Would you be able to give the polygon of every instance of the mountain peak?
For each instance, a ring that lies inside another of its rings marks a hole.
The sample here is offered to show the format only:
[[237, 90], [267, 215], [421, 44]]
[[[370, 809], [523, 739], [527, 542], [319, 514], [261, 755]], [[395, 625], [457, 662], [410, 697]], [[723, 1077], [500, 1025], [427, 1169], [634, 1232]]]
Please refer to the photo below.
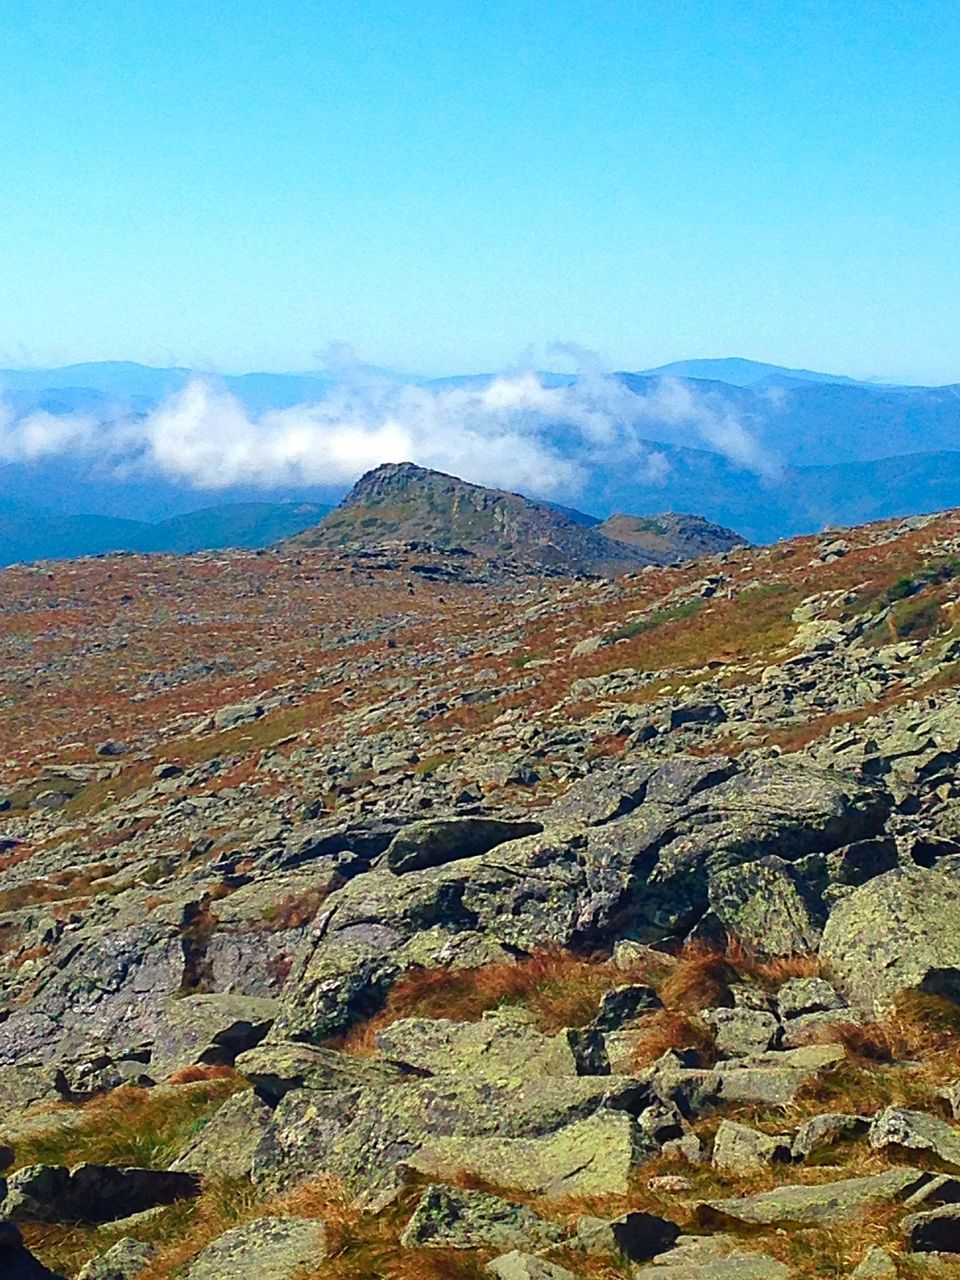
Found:
[[[439, 547], [459, 546], [485, 558], [515, 562], [534, 572], [613, 575], [650, 564], [663, 564], [703, 552], [700, 542], [692, 553], [682, 538], [671, 538], [672, 527], [646, 539], [610, 536], [580, 513], [533, 500], [515, 493], [488, 488], [408, 462], [384, 464], [364, 474], [337, 508], [318, 525], [295, 538], [297, 544], [336, 548], [380, 546], [387, 542], [417, 542]], [[731, 534], [711, 549], [724, 549], [740, 540]]]

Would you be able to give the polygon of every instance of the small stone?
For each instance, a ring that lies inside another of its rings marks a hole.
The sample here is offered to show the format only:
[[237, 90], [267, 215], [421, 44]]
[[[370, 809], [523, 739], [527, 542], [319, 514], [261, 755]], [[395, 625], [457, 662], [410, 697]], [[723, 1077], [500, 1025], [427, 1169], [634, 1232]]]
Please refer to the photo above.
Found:
[[465, 1249], [486, 1248], [516, 1249], [525, 1246], [542, 1247], [559, 1241], [563, 1234], [559, 1227], [544, 1220], [526, 1207], [486, 1193], [433, 1184], [426, 1188], [401, 1237], [401, 1245], [406, 1248], [432, 1247]]
[[825, 979], [811, 977], [790, 979], [781, 986], [777, 994], [777, 1002], [780, 1015], [783, 1020], [792, 1019], [806, 1014], [826, 1012], [841, 1009], [844, 1003], [842, 999], [832, 986]]
[[578, 1280], [577, 1276], [568, 1270], [550, 1262], [516, 1250], [494, 1259], [485, 1266], [485, 1272], [499, 1280]]
[[889, 1254], [879, 1246], [871, 1246], [866, 1255], [851, 1275], [851, 1280], [897, 1280], [897, 1269]]
[[930, 1151], [942, 1162], [960, 1170], [960, 1134], [943, 1120], [924, 1112], [889, 1106], [877, 1116], [870, 1129], [869, 1138], [870, 1146], [876, 1150], [896, 1149]]
[[324, 1223], [316, 1219], [268, 1218], [255, 1220], [230, 1230], [207, 1246], [192, 1264], [188, 1273], [188, 1280], [294, 1280], [306, 1269], [322, 1262], [327, 1255], [327, 1238]]
[[103, 1253], [89, 1261], [78, 1274], [76, 1280], [130, 1280], [143, 1270], [157, 1253], [156, 1248], [150, 1244], [139, 1241], [131, 1237], [125, 1237]]

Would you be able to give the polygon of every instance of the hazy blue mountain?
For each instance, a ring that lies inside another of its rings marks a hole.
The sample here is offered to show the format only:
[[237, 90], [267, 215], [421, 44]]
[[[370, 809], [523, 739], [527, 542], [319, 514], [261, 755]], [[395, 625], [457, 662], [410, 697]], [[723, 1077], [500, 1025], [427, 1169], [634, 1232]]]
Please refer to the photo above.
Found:
[[15, 503], [0, 498], [0, 565], [45, 559], [64, 559], [122, 551], [180, 553], [236, 547], [259, 548], [278, 542], [316, 524], [331, 509], [328, 505], [308, 503], [287, 504], [273, 503], [225, 504], [154, 523], [87, 514], [55, 515], [15, 508]]
[[795, 369], [734, 357], [730, 358], [711, 358], [677, 361], [642, 372], [648, 375], [710, 380], [745, 387], [770, 382], [790, 383], [794, 382], [835, 383], [861, 385], [870, 385], [842, 375], [827, 374], [803, 369]]

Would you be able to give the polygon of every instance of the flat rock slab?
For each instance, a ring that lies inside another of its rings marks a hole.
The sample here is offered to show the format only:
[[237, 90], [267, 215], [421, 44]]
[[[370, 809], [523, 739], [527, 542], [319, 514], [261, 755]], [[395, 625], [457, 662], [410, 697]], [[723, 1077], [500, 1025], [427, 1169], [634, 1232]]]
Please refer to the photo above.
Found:
[[548, 1037], [531, 1026], [496, 1018], [473, 1022], [460, 1022], [444, 1019], [406, 1018], [391, 1024], [377, 1035], [377, 1044], [386, 1061], [429, 1074], [453, 1073], [493, 1079], [526, 1079], [532, 1076], [577, 1076], [577, 1063], [568, 1038], [564, 1035]]
[[401, 1245], [406, 1248], [427, 1247], [467, 1249], [486, 1248], [516, 1249], [526, 1247], [541, 1248], [558, 1242], [564, 1236], [560, 1227], [544, 1220], [527, 1207], [484, 1192], [461, 1190], [457, 1188], [433, 1184], [426, 1188], [401, 1238]]
[[230, 1230], [206, 1247], [190, 1267], [187, 1280], [294, 1280], [302, 1271], [323, 1261], [327, 1255], [326, 1229], [322, 1221], [311, 1219], [265, 1217]]
[[476, 1176], [491, 1184], [557, 1198], [573, 1195], [620, 1195], [628, 1193], [630, 1173], [637, 1162], [639, 1140], [635, 1121], [626, 1112], [601, 1112], [540, 1138], [507, 1138], [487, 1137], [437, 1138], [406, 1160], [407, 1167], [432, 1177], [446, 1178], [463, 1173]]
[[0, 1214], [14, 1221], [98, 1223], [115, 1221], [152, 1208], [195, 1196], [199, 1193], [199, 1179], [188, 1173], [92, 1164], [81, 1164], [71, 1168], [52, 1165], [37, 1165], [21, 1168], [9, 1176], [5, 1201], [0, 1206]]
[[402, 1073], [399, 1069], [379, 1060], [362, 1058], [327, 1048], [291, 1041], [269, 1041], [237, 1056], [235, 1067], [266, 1097], [277, 1101], [290, 1091], [304, 1087], [324, 1091], [348, 1088], [388, 1085], [401, 1079]]
[[854, 1220], [868, 1205], [901, 1201], [929, 1180], [930, 1175], [911, 1167], [897, 1167], [869, 1177], [842, 1180], [815, 1185], [789, 1185], [750, 1196], [701, 1202], [697, 1207], [697, 1217], [703, 1226], [730, 1225], [738, 1222], [753, 1225], [769, 1225], [783, 1223], [822, 1225]]

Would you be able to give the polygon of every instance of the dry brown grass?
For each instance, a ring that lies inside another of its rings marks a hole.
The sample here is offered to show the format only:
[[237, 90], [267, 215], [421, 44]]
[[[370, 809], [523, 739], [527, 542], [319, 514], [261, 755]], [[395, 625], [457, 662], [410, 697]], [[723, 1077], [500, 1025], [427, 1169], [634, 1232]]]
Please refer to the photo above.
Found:
[[636, 1032], [638, 1037], [633, 1053], [633, 1061], [636, 1069], [641, 1070], [651, 1065], [671, 1050], [679, 1052], [692, 1051], [700, 1065], [711, 1065], [716, 1061], [717, 1055], [713, 1033], [707, 1025], [695, 1017], [679, 1012], [664, 1009], [655, 1011], [639, 1020]]

